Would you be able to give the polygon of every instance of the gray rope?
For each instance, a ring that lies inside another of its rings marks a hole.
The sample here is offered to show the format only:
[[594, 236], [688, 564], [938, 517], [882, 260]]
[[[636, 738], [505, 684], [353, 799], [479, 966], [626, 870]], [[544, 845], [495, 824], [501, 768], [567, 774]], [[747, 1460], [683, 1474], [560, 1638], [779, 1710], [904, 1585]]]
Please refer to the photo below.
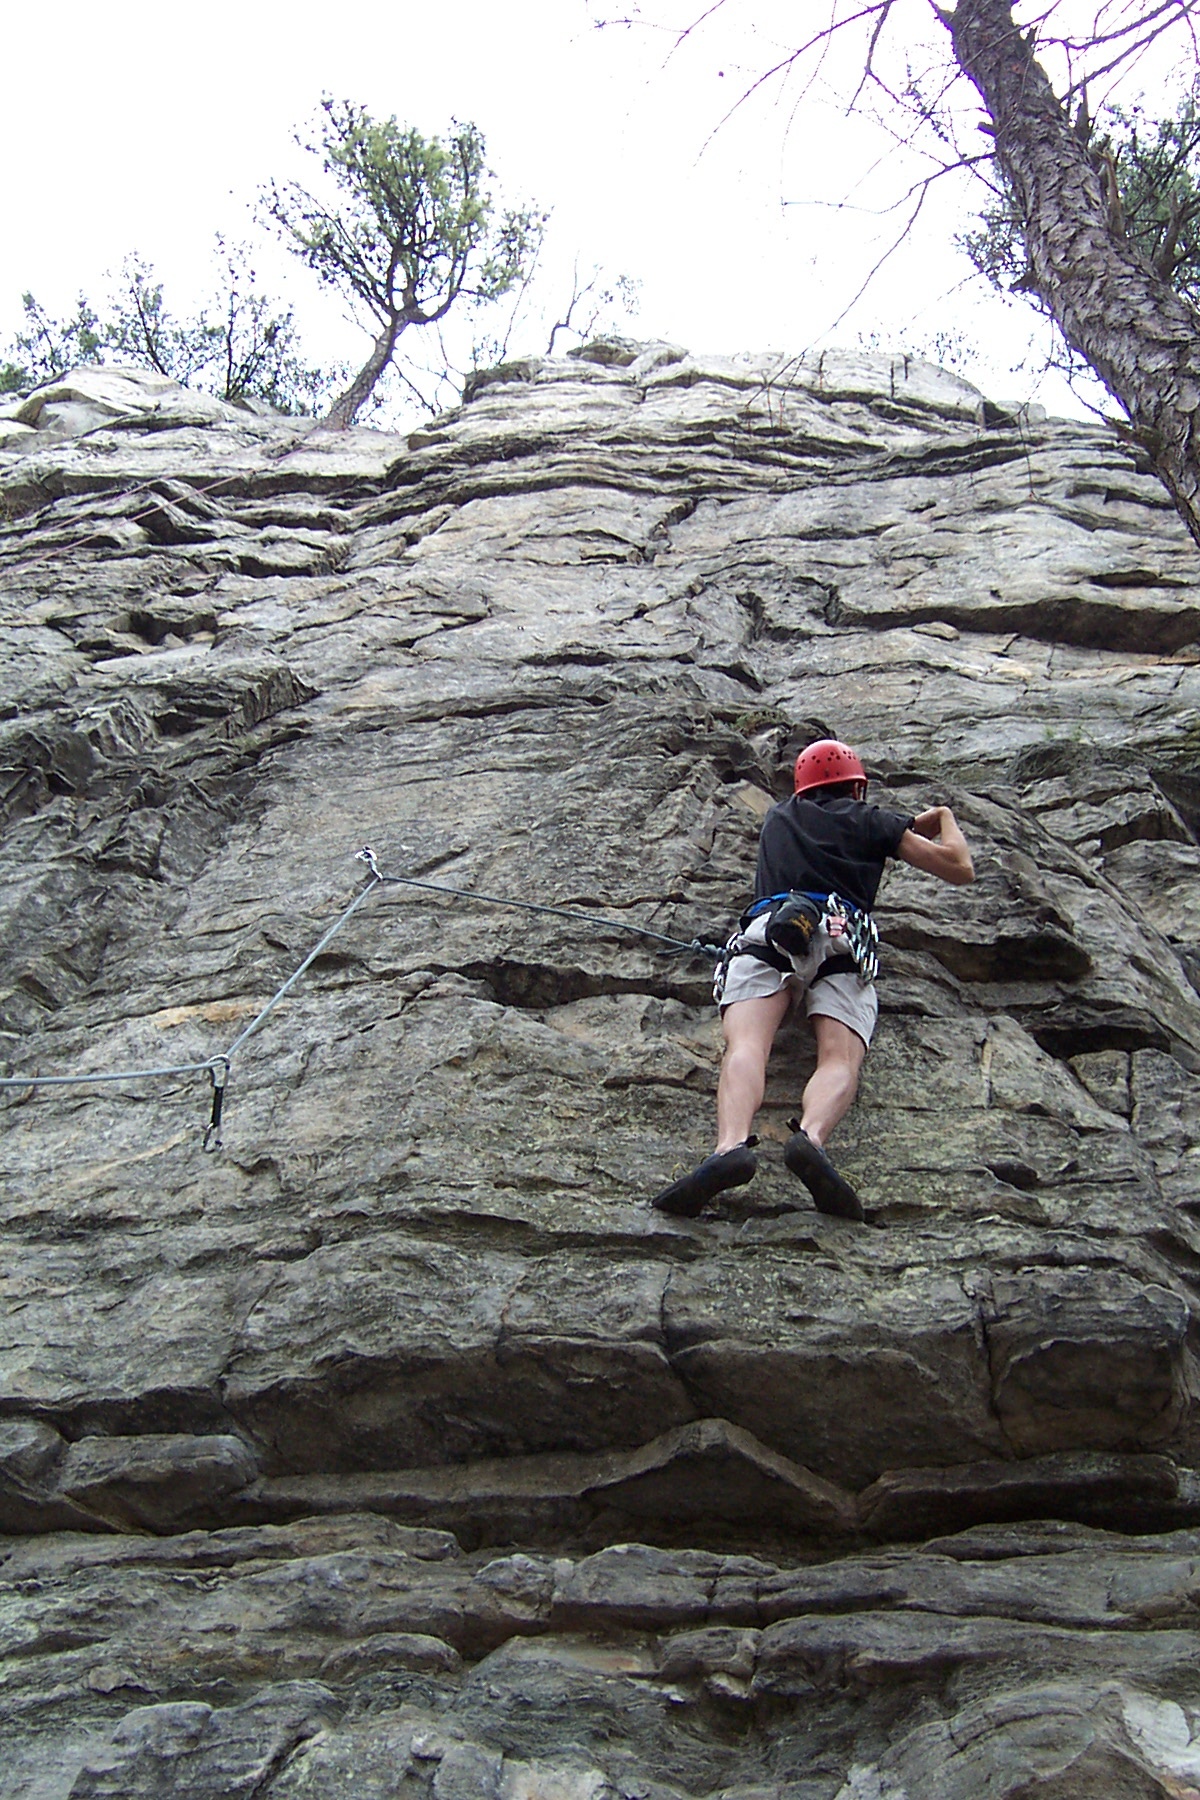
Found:
[[69, 1075], [31, 1076], [0, 1078], [0, 1087], [22, 1087], [77, 1084], [95, 1082], [111, 1082], [128, 1081], [146, 1078], [162, 1078], [178, 1075], [208, 1071], [221, 1059], [214, 1057], [205, 1062], [159, 1068]]
[[225, 1053], [225, 1060], [229, 1061], [245, 1042], [258, 1028], [318, 956], [333, 937], [370, 895], [377, 883], [377, 877], [368, 884], [324, 935], [293, 973], [283, 984], [255, 1018], [238, 1036]]
[[211, 1078], [213, 1095], [211, 1121], [205, 1133], [203, 1146], [204, 1150], [221, 1148], [220, 1129], [225, 1089], [233, 1056], [262, 1023], [335, 935], [364, 902], [379, 883], [375, 876], [354, 899], [267, 1003], [226, 1050], [200, 1063], [112, 1072], [92, 1072], [67, 1075], [0, 1077], [0, 1088], [32, 1088], [60, 1085], [84, 1085], [96, 1082], [124, 1082], [206, 1072]]
[[406, 885], [462, 898], [554, 916], [641, 936], [669, 946], [673, 952], [689, 952], [719, 957], [722, 948], [699, 938], [687, 941], [663, 934], [633, 922], [586, 914], [565, 907], [495, 896], [476, 890], [456, 887], [416, 878], [386, 874], [379, 869], [375, 855], [370, 846], [364, 846], [357, 854], [357, 859], [365, 862], [377, 880], [388, 885]]
[[204, 1150], [219, 1148], [224, 1093], [234, 1056], [259, 1028], [333, 938], [379, 885], [407, 885], [456, 897], [548, 915], [644, 937], [669, 947], [671, 953], [705, 954], [719, 959], [722, 948], [697, 938], [685, 941], [628, 921], [587, 914], [559, 906], [502, 897], [412, 877], [384, 874], [370, 846], [364, 846], [355, 856], [369, 867], [371, 879], [249, 1024], [237, 1036], [226, 1050], [201, 1062], [166, 1067], [56, 1075], [0, 1076], [0, 1089], [77, 1085], [105, 1082], [128, 1082], [207, 1072], [213, 1085], [212, 1117], [204, 1136]]

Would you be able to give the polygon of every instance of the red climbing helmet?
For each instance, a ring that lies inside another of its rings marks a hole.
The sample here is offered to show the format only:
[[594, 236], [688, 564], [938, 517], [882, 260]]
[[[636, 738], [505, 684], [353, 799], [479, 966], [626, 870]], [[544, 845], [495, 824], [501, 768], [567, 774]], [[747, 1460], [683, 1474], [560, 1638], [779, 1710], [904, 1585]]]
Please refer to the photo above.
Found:
[[795, 793], [800, 794], [814, 789], [852, 780], [867, 781], [866, 772], [859, 758], [849, 746], [835, 739], [823, 739], [811, 744], [799, 754], [795, 767]]

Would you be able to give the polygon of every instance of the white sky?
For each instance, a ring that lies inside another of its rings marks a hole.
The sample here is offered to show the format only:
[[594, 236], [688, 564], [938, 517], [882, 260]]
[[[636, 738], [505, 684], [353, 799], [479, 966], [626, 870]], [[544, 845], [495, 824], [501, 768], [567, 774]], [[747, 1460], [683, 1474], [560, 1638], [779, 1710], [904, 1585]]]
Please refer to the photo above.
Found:
[[[28, 287], [54, 313], [68, 310], [81, 287], [96, 299], [128, 250], [153, 262], [181, 312], [210, 285], [213, 235], [252, 236], [251, 205], [267, 178], [318, 180], [317, 166], [291, 140], [326, 90], [432, 133], [456, 116], [480, 125], [504, 195], [553, 209], [544, 291], [550, 307], [566, 300], [573, 257], [641, 280], [638, 312], [621, 327], [631, 336], [667, 338], [697, 351], [803, 350], [878, 332], [883, 348], [926, 344], [938, 330], [963, 330], [979, 353], [962, 371], [997, 397], [1039, 397], [1056, 412], [1080, 411], [1061, 380], [1010, 372], [1039, 328], [1028, 309], [987, 296], [949, 240], [956, 224], [968, 223], [961, 184], [931, 198], [912, 238], [847, 314], [892, 224], [877, 214], [917, 173], [883, 138], [839, 110], [836, 64], [823, 86], [773, 85], [720, 124], [751, 78], [776, 59], [801, 20], [819, 9], [778, 0], [733, 0], [673, 56], [673, 34], [649, 26], [595, 28], [596, 17], [631, 10], [619, 0], [351, 0], [317, 8], [307, 0], [208, 0], [200, 9], [172, 9], [140, 0], [62, 0], [54, 10], [12, 9], [4, 27], [6, 72], [0, 90], [0, 153], [6, 173], [0, 258], [0, 339], [20, 324], [20, 293]], [[297, 262], [275, 247], [255, 252], [265, 286], [293, 303], [313, 356], [360, 362], [368, 347]], [[643, 0], [647, 16], [690, 19], [701, 0]], [[544, 350], [544, 327], [531, 324], [513, 350]], [[942, 32], [918, 0], [909, 0], [936, 49]]]

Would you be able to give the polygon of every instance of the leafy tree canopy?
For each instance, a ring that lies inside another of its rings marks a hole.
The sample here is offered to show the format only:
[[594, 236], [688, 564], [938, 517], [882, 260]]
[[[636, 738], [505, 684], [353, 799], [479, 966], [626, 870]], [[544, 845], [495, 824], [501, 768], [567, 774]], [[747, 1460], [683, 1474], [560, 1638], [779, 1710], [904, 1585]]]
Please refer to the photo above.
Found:
[[147, 368], [183, 386], [201, 388], [229, 401], [260, 400], [285, 413], [312, 413], [320, 408], [345, 371], [310, 368], [302, 358], [293, 312], [262, 292], [245, 246], [229, 246], [218, 236], [219, 277], [215, 294], [192, 316], [177, 316], [168, 306], [152, 265], [136, 254], [127, 257], [100, 311], [81, 293], [73, 316], [54, 319], [29, 292], [23, 296], [25, 327], [15, 335], [0, 368], [0, 391], [17, 391], [58, 378], [75, 366], [97, 362]]
[[[1114, 103], [1104, 107], [1096, 121], [1089, 120], [1084, 103], [1075, 117], [1074, 132], [1087, 144], [1093, 163], [1108, 191], [1111, 216], [1121, 236], [1192, 305], [1200, 304], [1200, 82], [1183, 97], [1173, 117], [1155, 120], [1141, 103], [1127, 108]], [[1031, 277], [1020, 214], [1013, 193], [1002, 184], [998, 201], [983, 210], [980, 230], [964, 233], [958, 240], [979, 272], [1001, 291], [1022, 293], [1048, 311]]]
[[[568, 278], [548, 275], [540, 260], [547, 216], [530, 207], [504, 208], [493, 197], [483, 137], [474, 125], [455, 122], [441, 138], [428, 138], [392, 119], [376, 122], [361, 106], [325, 98], [308, 149], [319, 157], [326, 180], [322, 198], [293, 182], [263, 190], [262, 208], [284, 241], [327, 286], [343, 296], [375, 339], [369, 358], [348, 386], [347, 367], [311, 368], [302, 354], [293, 312], [259, 288], [249, 247], [217, 241], [218, 278], [213, 296], [194, 313], [173, 310], [152, 265], [137, 254], [128, 257], [99, 305], [81, 293], [74, 313], [56, 318], [29, 293], [24, 297], [25, 325], [0, 352], [0, 392], [24, 390], [89, 362], [133, 364], [231, 400], [261, 400], [284, 412], [327, 415], [333, 426], [347, 426], [364, 408], [386, 412], [398, 403], [433, 413], [455, 404], [483, 370], [506, 361], [515, 335], [547, 339], [547, 355], [562, 332], [582, 339], [599, 329], [616, 329], [619, 314], [634, 310], [637, 283], [575, 264], [565, 304], [560, 291], [552, 311], [541, 291]], [[399, 362], [395, 346], [408, 326], [426, 327], [408, 341], [420, 347]]]
[[371, 319], [377, 335], [370, 357], [328, 413], [330, 424], [349, 425], [391, 361], [400, 335], [411, 326], [437, 325], [459, 302], [475, 307], [500, 299], [530, 275], [541, 245], [547, 215], [530, 208], [498, 209], [492, 197], [483, 136], [474, 124], [454, 122], [444, 138], [428, 138], [393, 118], [377, 122], [360, 105], [325, 97], [315, 139], [303, 145], [319, 158], [333, 193], [320, 199], [297, 183], [271, 184], [263, 193], [263, 206], [284, 240], [325, 285], [346, 296]]
[[49, 315], [30, 291], [21, 296], [26, 326], [16, 333], [0, 362], [0, 392], [19, 392], [53, 379], [73, 367], [99, 360], [104, 343], [98, 316], [81, 293], [73, 316], [59, 320]]

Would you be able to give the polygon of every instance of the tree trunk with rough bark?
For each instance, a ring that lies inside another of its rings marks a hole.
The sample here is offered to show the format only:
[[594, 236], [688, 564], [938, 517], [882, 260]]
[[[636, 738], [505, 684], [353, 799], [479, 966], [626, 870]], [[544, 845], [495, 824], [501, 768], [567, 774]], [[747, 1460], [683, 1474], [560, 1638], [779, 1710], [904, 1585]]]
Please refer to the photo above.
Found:
[[344, 430], [349, 428], [357, 414], [372, 392], [377, 382], [390, 361], [397, 340], [408, 321], [402, 318], [395, 318], [386, 325], [379, 335], [367, 360], [346, 389], [332, 404], [323, 422], [331, 429]]
[[1128, 414], [1134, 430], [1193, 537], [1200, 544], [1200, 316], [1126, 243], [1085, 145], [1076, 136], [1029, 42], [1014, 25], [1011, 0], [960, 0], [952, 15], [938, 11], [951, 34], [958, 64], [977, 88], [994, 125], [997, 158], [1020, 208], [1032, 282], [1070, 343], [1087, 361]]

